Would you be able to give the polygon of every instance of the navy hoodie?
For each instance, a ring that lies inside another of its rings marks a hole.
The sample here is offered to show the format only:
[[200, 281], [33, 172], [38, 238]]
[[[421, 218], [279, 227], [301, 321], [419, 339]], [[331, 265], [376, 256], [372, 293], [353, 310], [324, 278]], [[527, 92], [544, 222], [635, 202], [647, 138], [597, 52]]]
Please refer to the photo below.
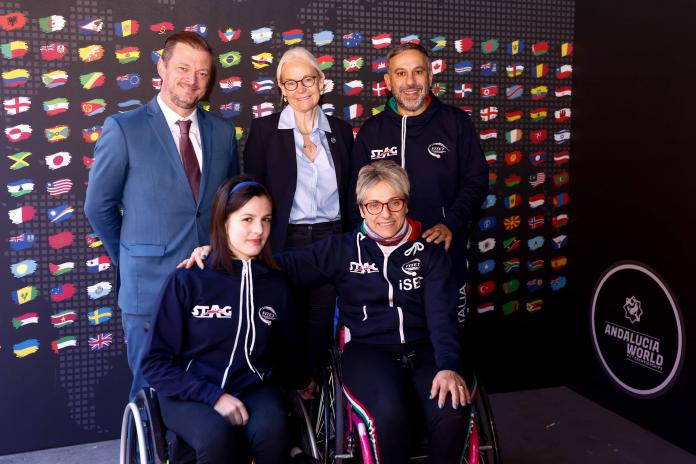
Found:
[[457, 323], [457, 289], [452, 277], [450, 257], [441, 246], [420, 240], [420, 228], [416, 227], [410, 237], [386, 255], [377, 243], [368, 237], [358, 228], [352, 232], [330, 236], [299, 251], [285, 252], [276, 257], [294, 284], [301, 286], [315, 285], [325, 279], [331, 280], [337, 287], [339, 315], [342, 324], [349, 328], [352, 340], [369, 344], [401, 344], [429, 339], [433, 346], [438, 369], [458, 370], [462, 367], [459, 334]]
[[271, 270], [258, 260], [244, 261], [234, 260], [232, 274], [207, 268], [180, 269], [171, 274], [160, 292], [159, 303], [150, 334], [148, 350], [142, 362], [142, 371], [149, 384], [162, 395], [213, 405], [224, 392], [234, 395], [244, 389], [268, 378], [275, 366], [279, 364], [280, 353], [287, 354], [294, 341], [294, 316], [291, 291], [285, 275], [280, 272]]
[[[352, 192], [354, 196], [357, 174], [362, 166], [378, 160], [393, 160], [407, 171], [410, 182], [409, 216], [421, 222], [425, 231], [439, 223], [446, 225], [452, 232], [462, 252], [466, 243], [468, 223], [474, 214], [479, 211], [488, 191], [488, 166], [480, 148], [479, 137], [467, 113], [455, 107], [444, 104], [430, 93], [430, 103], [424, 112], [417, 116], [406, 117], [398, 114], [393, 96], [388, 102], [384, 111], [368, 119], [359, 131], [352, 154]], [[353, 223], [357, 223], [359, 219], [356, 207], [353, 212]]]

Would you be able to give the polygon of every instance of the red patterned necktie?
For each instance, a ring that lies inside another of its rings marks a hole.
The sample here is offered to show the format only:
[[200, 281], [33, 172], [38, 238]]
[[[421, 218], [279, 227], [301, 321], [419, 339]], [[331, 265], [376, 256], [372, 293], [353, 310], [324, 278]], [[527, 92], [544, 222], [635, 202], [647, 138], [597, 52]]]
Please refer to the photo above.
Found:
[[198, 201], [199, 190], [201, 174], [199, 166], [192, 143], [189, 136], [189, 132], [192, 121], [188, 120], [181, 120], [176, 123], [178, 124], [180, 131], [179, 147], [185, 171], [187, 177], [196, 202]]

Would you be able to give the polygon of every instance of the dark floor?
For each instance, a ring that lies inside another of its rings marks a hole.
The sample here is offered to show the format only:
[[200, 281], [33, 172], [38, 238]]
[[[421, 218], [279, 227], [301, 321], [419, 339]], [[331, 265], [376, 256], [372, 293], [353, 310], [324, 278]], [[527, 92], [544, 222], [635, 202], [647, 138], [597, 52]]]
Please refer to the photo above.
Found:
[[[696, 456], [688, 453], [566, 388], [560, 387], [490, 395], [497, 424], [505, 464], [689, 464], [696, 464]], [[118, 440], [104, 442], [4, 456], [0, 456], [0, 464], [18, 463], [33, 464], [118, 463]]]
[[672, 445], [659, 437], [611, 412], [567, 388], [561, 387], [490, 395], [493, 406], [505, 464], [653, 464], [696, 464], [696, 456]]

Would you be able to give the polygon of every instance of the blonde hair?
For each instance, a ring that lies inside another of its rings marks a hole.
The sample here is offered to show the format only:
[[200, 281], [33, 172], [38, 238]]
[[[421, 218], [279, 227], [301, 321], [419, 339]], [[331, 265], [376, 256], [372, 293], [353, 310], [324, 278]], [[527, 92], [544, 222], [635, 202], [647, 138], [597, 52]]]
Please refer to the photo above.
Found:
[[280, 87], [281, 74], [283, 65], [287, 62], [293, 60], [300, 60], [305, 62], [309, 65], [316, 71], [318, 80], [320, 81], [326, 78], [318, 63], [314, 55], [306, 49], [298, 46], [299, 47], [293, 47], [289, 49], [283, 54], [278, 62], [276, 73], [276, 77], [277, 85]]
[[356, 196], [358, 205], [362, 205], [365, 199], [366, 192], [381, 182], [385, 182], [395, 189], [407, 202], [410, 196], [410, 183], [406, 171], [392, 160], [382, 160], [363, 166], [359, 172], [356, 187]]

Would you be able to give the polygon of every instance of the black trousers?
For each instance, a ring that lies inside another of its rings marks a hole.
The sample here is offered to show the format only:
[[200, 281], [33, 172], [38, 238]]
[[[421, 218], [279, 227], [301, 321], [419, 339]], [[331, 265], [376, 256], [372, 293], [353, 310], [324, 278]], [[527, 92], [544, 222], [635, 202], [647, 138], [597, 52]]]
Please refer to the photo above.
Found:
[[344, 389], [347, 397], [359, 415], [367, 422], [371, 440], [376, 446], [382, 464], [403, 464], [409, 461], [410, 444], [415, 440], [414, 431], [422, 430], [425, 421], [430, 443], [430, 463], [456, 463], [460, 461], [466, 439], [470, 415], [470, 405], [453, 409], [449, 393], [443, 409], [438, 408], [437, 398], [429, 399], [433, 379], [438, 370], [436, 366], [432, 347], [429, 342], [401, 345], [370, 345], [351, 341], [346, 345], [341, 359]]
[[246, 426], [234, 426], [207, 404], [164, 397], [159, 398], [161, 413], [165, 425], [187, 443], [195, 451], [197, 464], [249, 464], [253, 456], [256, 464], [283, 464], [289, 461], [290, 446], [289, 441], [288, 416], [283, 393], [277, 386], [270, 384], [257, 384], [245, 390], [237, 396], [244, 404], [249, 414], [249, 420]]
[[[295, 291], [295, 298], [297, 313], [301, 359], [305, 360], [309, 370], [315, 369], [321, 357], [325, 355], [332, 343], [333, 335], [333, 319], [336, 301], [336, 291], [334, 285], [330, 283], [325, 284], [309, 289], [300, 289]], [[285, 251], [299, 250], [332, 234], [341, 232], [341, 221], [307, 225], [289, 224], [285, 247]]]

